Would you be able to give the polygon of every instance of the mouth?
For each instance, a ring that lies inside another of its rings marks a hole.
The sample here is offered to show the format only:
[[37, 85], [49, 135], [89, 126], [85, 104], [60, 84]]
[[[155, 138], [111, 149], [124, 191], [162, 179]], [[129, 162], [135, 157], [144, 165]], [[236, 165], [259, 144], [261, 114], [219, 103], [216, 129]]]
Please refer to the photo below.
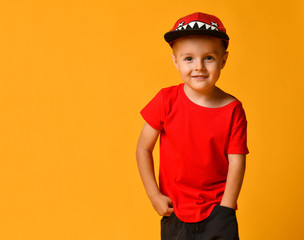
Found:
[[198, 80], [202, 80], [208, 78], [208, 76], [206, 75], [195, 75], [191, 76], [191, 77]]

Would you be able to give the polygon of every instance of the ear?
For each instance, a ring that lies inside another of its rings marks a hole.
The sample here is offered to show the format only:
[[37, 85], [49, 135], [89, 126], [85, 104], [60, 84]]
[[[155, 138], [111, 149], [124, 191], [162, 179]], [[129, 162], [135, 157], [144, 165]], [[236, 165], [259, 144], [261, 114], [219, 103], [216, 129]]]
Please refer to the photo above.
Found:
[[221, 69], [223, 69], [227, 61], [227, 60], [229, 53], [227, 50], [224, 54], [223, 59], [222, 57]]
[[178, 71], [179, 71], [179, 69], [175, 55], [172, 53], [171, 56], [173, 62]]

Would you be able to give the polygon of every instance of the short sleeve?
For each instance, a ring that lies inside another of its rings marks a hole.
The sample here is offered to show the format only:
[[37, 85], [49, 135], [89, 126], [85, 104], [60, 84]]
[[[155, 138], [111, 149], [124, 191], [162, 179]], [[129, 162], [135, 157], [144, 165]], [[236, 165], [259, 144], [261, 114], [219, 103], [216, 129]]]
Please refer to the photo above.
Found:
[[247, 122], [244, 110], [240, 104], [238, 110], [237, 108], [234, 114], [232, 127], [230, 135], [228, 147], [227, 154], [248, 154], [249, 152], [247, 145]]
[[157, 130], [162, 130], [165, 117], [164, 105], [163, 94], [162, 89], [140, 112], [145, 121], [151, 126]]

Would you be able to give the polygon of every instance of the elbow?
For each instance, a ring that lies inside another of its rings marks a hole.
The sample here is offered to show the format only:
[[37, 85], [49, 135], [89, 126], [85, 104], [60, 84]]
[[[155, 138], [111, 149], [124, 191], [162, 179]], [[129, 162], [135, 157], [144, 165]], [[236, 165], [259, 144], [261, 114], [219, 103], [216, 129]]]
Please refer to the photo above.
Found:
[[140, 144], [138, 144], [136, 150], [136, 158], [137, 162], [139, 162], [143, 159], [148, 156], [148, 157], [152, 156], [152, 150], [142, 147]]

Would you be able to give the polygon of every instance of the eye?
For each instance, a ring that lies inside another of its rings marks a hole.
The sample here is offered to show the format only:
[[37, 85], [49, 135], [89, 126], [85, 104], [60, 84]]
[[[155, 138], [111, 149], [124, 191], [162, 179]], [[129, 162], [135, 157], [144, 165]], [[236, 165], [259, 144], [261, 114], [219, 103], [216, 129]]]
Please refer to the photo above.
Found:
[[185, 61], [192, 61], [194, 59], [191, 57], [187, 57], [186, 56]]
[[207, 60], [213, 60], [216, 59], [212, 56], [208, 56], [204, 59]]

